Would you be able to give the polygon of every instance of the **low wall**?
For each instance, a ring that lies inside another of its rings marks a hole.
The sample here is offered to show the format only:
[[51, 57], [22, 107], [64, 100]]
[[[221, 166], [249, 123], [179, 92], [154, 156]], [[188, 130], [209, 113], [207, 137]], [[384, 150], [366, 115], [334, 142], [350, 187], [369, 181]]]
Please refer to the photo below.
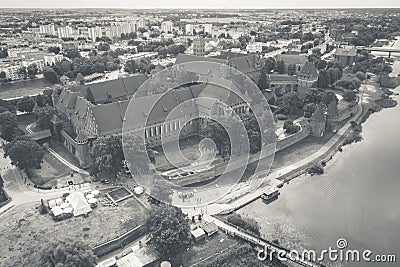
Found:
[[301, 129], [300, 131], [283, 139], [277, 141], [275, 153], [286, 148], [296, 143], [310, 135], [310, 130], [308, 122], [304, 120], [299, 122]]
[[98, 256], [100, 257], [106, 254], [121, 248], [130, 243], [136, 240], [141, 237], [145, 233], [143, 225], [138, 226], [116, 238], [94, 247], [94, 253]]

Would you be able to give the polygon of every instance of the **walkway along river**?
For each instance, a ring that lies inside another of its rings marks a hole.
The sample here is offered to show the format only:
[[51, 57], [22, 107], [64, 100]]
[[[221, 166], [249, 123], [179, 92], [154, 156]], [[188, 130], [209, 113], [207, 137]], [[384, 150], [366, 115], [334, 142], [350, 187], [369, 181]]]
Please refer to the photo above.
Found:
[[[261, 232], [270, 240], [278, 238], [282, 245], [294, 249], [315, 249], [319, 251], [329, 247], [336, 248], [336, 241], [340, 238], [346, 238], [350, 249], [370, 250], [375, 254], [395, 254], [400, 262], [399, 250], [400, 245], [400, 146], [399, 131], [400, 106], [384, 110], [371, 116], [363, 125], [363, 141], [344, 147], [342, 152], [335, 155], [325, 169], [325, 174], [321, 176], [308, 176], [296, 178], [282, 188], [280, 198], [267, 206], [260, 199], [237, 212], [250, 217], [258, 221], [261, 227]], [[343, 266], [383, 266], [376, 263], [344, 263]], [[386, 263], [385, 266], [398, 266], [398, 263]], [[399, 101], [400, 97], [395, 98]]]

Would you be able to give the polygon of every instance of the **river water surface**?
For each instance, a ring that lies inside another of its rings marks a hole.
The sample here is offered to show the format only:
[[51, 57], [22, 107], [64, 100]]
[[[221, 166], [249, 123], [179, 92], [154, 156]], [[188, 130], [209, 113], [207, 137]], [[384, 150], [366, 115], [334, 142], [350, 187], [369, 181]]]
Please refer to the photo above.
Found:
[[[363, 124], [363, 141], [343, 148], [343, 152], [337, 153], [325, 168], [325, 174], [321, 176], [308, 176], [296, 178], [282, 188], [279, 199], [268, 205], [259, 200], [247, 206], [238, 212], [243, 215], [251, 217], [259, 223], [263, 234], [269, 239], [278, 239], [280, 243], [292, 249], [314, 249], [318, 251], [331, 247], [336, 249], [336, 241], [340, 238], [345, 238], [348, 243], [348, 249], [370, 250], [375, 254], [397, 254], [397, 263], [386, 264], [370, 263], [341, 263], [345, 266], [400, 266], [400, 123], [400, 105], [374, 114]], [[400, 97], [395, 98], [400, 103]], [[398, 87], [395, 92], [400, 92]]]

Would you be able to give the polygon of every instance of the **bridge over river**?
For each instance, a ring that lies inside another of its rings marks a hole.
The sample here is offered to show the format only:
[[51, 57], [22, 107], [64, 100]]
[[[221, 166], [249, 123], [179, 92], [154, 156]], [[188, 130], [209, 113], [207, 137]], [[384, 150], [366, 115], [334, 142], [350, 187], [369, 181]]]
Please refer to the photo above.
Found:
[[373, 47], [357, 46], [357, 50], [366, 50], [372, 52], [386, 52], [388, 53], [388, 57], [390, 58], [392, 53], [399, 53], [400, 55], [400, 48], [392, 47]]
[[211, 216], [205, 215], [205, 219], [208, 221], [213, 221], [218, 227], [218, 228], [227, 233], [237, 237], [244, 240], [261, 249], [267, 248], [268, 254], [272, 253], [276, 256], [279, 252], [280, 258], [285, 258], [289, 261], [297, 264], [301, 266], [310, 267], [325, 267], [322, 263], [307, 258], [302, 256], [300, 251], [300, 255], [294, 255], [295, 253], [290, 254], [290, 250], [279, 245], [264, 239], [265, 238], [255, 236], [255, 235], [248, 233], [241, 229], [235, 226], [222, 221], [216, 218]]

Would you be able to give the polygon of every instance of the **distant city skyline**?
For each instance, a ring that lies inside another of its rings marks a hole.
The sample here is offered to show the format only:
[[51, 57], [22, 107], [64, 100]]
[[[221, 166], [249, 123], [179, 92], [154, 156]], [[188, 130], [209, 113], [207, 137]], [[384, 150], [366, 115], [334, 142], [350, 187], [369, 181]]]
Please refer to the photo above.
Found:
[[191, 1], [181, 0], [172, 0], [168, 1], [162, 0], [145, 1], [119, 0], [115, 1], [81, 0], [58, 1], [50, 0], [33, 1], [23, 0], [15, 0], [2, 3], [2, 8], [117, 8], [140, 9], [172, 8], [195, 9], [234, 9], [238, 8], [253, 9], [306, 8], [388, 8], [392, 7], [396, 8], [400, 8], [400, 1], [388, 0], [375, 1], [369, 0], [339, 0], [332, 2], [323, 2], [315, 0], [307, 1], [306, 3], [292, 0], [281, 0], [278, 2], [268, 2], [256, 0], [235, 0], [231, 1], [227, 0], [218, 1], [212, 0], [195, 0]]

